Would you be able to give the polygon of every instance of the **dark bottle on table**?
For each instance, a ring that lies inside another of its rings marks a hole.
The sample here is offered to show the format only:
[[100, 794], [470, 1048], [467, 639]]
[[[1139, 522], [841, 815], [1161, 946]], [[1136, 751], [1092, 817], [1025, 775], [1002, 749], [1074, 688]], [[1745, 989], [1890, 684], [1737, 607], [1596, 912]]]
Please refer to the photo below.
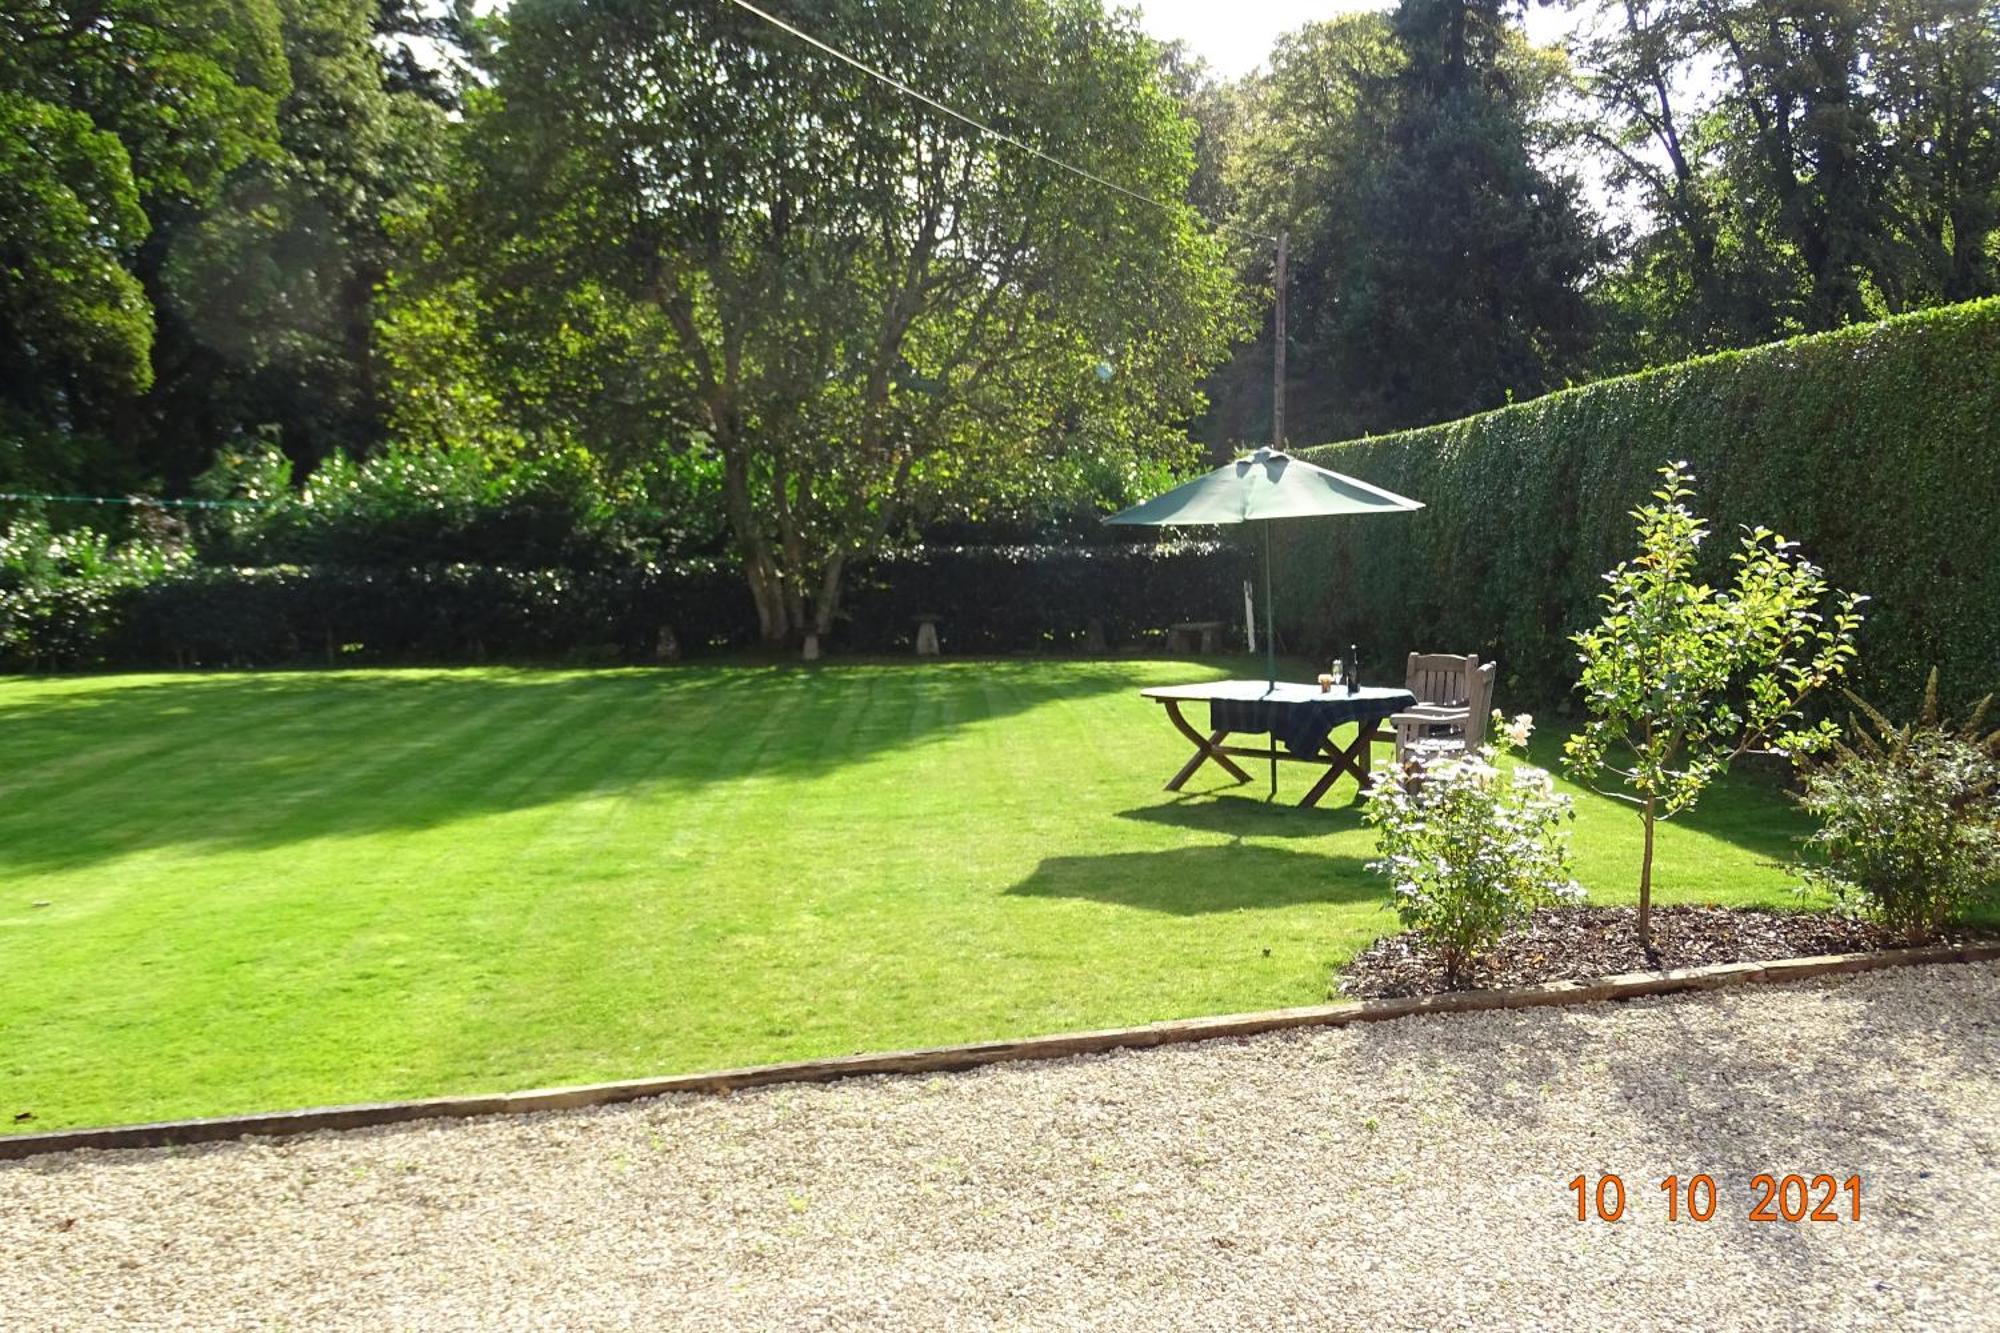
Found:
[[1346, 664], [1346, 683], [1347, 692], [1351, 695], [1357, 693], [1359, 688], [1358, 675], [1358, 653], [1356, 647], [1351, 644]]

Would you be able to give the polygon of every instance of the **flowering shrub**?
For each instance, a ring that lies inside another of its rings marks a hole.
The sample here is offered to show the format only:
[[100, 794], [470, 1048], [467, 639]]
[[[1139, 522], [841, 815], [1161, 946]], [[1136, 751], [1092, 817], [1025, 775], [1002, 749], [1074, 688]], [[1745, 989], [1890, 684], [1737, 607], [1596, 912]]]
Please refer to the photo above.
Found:
[[92, 661], [94, 650], [117, 620], [115, 601], [121, 591], [150, 585], [189, 564], [186, 549], [141, 536], [121, 544], [87, 527], [57, 532], [36, 513], [16, 518], [0, 531], [0, 669], [70, 665]]
[[1829, 890], [1843, 905], [1860, 910], [1914, 941], [1927, 938], [2000, 886], [2000, 731], [1980, 734], [1991, 698], [1978, 705], [1969, 721], [1956, 729], [1939, 718], [1936, 671], [1932, 672], [1919, 718], [1901, 728], [1851, 694], [1849, 698], [1867, 716], [1870, 728], [1852, 727], [1852, 739], [1837, 746], [1830, 760], [1807, 771], [1801, 803], [1821, 824], [1806, 842], [1810, 858], [1795, 867], [1808, 885]]
[[1584, 892], [1570, 875], [1566, 822], [1574, 818], [1571, 800], [1558, 794], [1548, 772], [1520, 763], [1503, 772], [1497, 762], [1499, 752], [1525, 746], [1533, 720], [1523, 713], [1510, 721], [1495, 712], [1493, 730], [1500, 744], [1483, 746], [1469, 755], [1436, 759], [1420, 768], [1388, 770], [1372, 786], [1364, 818], [1377, 831], [1379, 858], [1368, 867], [1391, 879], [1397, 910], [1406, 928], [1416, 931], [1443, 960], [1447, 985], [1457, 987], [1465, 980], [1469, 963], [1540, 906], [1581, 899]]

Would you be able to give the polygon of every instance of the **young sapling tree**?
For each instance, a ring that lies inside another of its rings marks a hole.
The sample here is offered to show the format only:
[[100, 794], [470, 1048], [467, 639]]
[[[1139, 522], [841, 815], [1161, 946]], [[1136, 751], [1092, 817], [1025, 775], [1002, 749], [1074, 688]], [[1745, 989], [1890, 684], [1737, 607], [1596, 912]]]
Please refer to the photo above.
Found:
[[1793, 543], [1762, 526], [1746, 530], [1731, 560], [1734, 575], [1728, 587], [1714, 588], [1698, 579], [1698, 552], [1709, 531], [1691, 509], [1693, 478], [1684, 462], [1661, 467], [1663, 482], [1652, 503], [1636, 510], [1640, 553], [1606, 574], [1605, 613], [1599, 624], [1575, 636], [1589, 721], [1566, 743], [1565, 766], [1576, 780], [1636, 808], [1643, 827], [1638, 926], [1641, 943], [1651, 949], [1651, 894], [1656, 825], [1694, 806], [1703, 790], [1739, 756], [1760, 749], [1796, 756], [1821, 752], [1838, 737], [1832, 721], [1807, 722], [1801, 705], [1816, 691], [1843, 676], [1852, 658], [1863, 596], [1837, 591]]

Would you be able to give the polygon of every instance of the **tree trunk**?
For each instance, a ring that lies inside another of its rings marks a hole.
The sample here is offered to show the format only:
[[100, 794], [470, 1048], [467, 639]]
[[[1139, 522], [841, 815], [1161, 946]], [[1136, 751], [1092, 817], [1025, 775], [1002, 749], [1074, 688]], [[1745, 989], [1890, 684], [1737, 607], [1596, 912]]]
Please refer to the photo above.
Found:
[[1651, 929], [1651, 875], [1654, 850], [1655, 820], [1655, 801], [1650, 795], [1644, 804], [1642, 815], [1644, 838], [1639, 896], [1638, 934], [1642, 945], [1650, 955], [1653, 948], [1653, 939]]
[[748, 462], [733, 435], [734, 421], [725, 414], [717, 411], [717, 443], [723, 456], [723, 504], [758, 615], [760, 640], [767, 649], [787, 645], [794, 629], [800, 627], [800, 618], [791, 614], [787, 605], [783, 575], [751, 502]]
[[828, 558], [814, 606], [813, 626], [821, 637], [830, 634], [834, 619], [838, 612], [845, 565], [845, 552], [834, 552]]
[[759, 621], [760, 640], [765, 647], [776, 648], [787, 644], [796, 625], [795, 619], [789, 614], [783, 589], [781, 576], [767, 552], [757, 549], [755, 543], [744, 543], [742, 554], [744, 573], [751, 590]]

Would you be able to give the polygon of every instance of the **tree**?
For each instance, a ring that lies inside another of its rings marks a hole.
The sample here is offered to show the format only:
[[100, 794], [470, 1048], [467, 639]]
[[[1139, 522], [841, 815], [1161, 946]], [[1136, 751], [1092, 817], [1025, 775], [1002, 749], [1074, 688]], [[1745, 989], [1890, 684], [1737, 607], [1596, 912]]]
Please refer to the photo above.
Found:
[[376, 47], [382, 54], [385, 87], [391, 94], [413, 94], [449, 112], [463, 110], [463, 92], [476, 81], [478, 68], [492, 57], [488, 25], [479, 17], [473, 0], [444, 0], [440, 5], [421, 0], [376, 0], [372, 27]]
[[1596, 114], [1585, 135], [1599, 151], [1615, 188], [1635, 187], [1646, 211], [1613, 293], [1634, 335], [1607, 361], [1644, 364], [2000, 291], [1992, 253], [2000, 196], [2000, 13], [1983, 0], [1853, 0], [1803, 7], [1784, 0], [1618, 0], [1601, 11], [1609, 18], [1576, 51]]
[[[562, 416], [630, 422], [586, 443], [613, 454], [692, 453], [715, 460], [732, 538], [771, 645], [832, 629], [847, 567], [912, 516], [974, 505], [1050, 471], [1051, 460], [1079, 451], [1138, 461], [1186, 442], [1163, 425], [1198, 406], [1197, 382], [1239, 325], [1239, 299], [1212, 241], [1185, 206], [1158, 207], [1078, 177], [914, 101], [728, 7], [524, 0], [511, 12], [490, 95], [472, 99], [460, 189], [434, 213], [429, 265], [401, 279], [411, 309], [441, 298], [485, 318], [510, 359], [567, 347], [582, 374], [547, 392]], [[1159, 84], [1153, 47], [1090, 0], [1005, 0], [969, 7], [946, 0], [841, 1], [815, 11], [813, 29], [840, 48], [1028, 142], [1152, 199], [1179, 200], [1192, 170], [1189, 128]], [[398, 396], [435, 404], [435, 386], [403, 381]], [[504, 421], [521, 398], [502, 384], [491, 400]], [[422, 362], [421, 342], [402, 342], [402, 363]]]
[[2000, 292], [2000, 264], [1996, 264], [1994, 237], [2000, 226], [2000, 11], [1988, 0], [1885, 0], [1881, 21], [1873, 27], [1869, 67], [1891, 172], [1883, 191], [1891, 241], [1879, 279], [1887, 308], [1897, 312], [1936, 302], [1960, 302]]
[[[1582, 365], [1592, 339], [1585, 285], [1610, 253], [1571, 176], [1552, 165], [1560, 131], [1552, 109], [1561, 65], [1524, 41], [1508, 5], [1482, 0], [1405, 0], [1391, 15], [1355, 15], [1307, 26], [1279, 41], [1268, 73], [1249, 81], [1230, 176], [1244, 226], [1261, 233], [1290, 232], [1293, 398], [1288, 418], [1305, 438], [1335, 437], [1439, 421], [1559, 386]], [[1245, 254], [1246, 269], [1269, 261]]]
[[1500, 0], [1403, 0], [1391, 20], [1404, 63], [1372, 88], [1369, 104], [1384, 109], [1382, 150], [1371, 156], [1360, 190], [1361, 243], [1351, 287], [1333, 318], [1348, 352], [1345, 375], [1374, 393], [1382, 426], [1408, 426], [1448, 419], [1560, 387], [1581, 364], [1591, 345], [1590, 310], [1583, 288], [1611, 252], [1582, 202], [1580, 181], [1555, 165], [1534, 110], [1554, 90], [1554, 71], [1527, 51]]
[[432, 172], [446, 116], [439, 79], [400, 93], [390, 79], [418, 80], [375, 46], [376, 30], [404, 31], [417, 21], [392, 4], [379, 13], [373, 0], [113, 0], [107, 4], [12, 6], [0, 11], [9, 56], [0, 66], [0, 111], [8, 146], [0, 151], [0, 442], [8, 475], [69, 488], [180, 486], [206, 467], [219, 445], [268, 433], [308, 466], [336, 448], [365, 449], [380, 436], [373, 348], [374, 292], [391, 263], [393, 216]]
[[184, 475], [205, 465], [215, 446], [249, 431], [268, 431], [304, 471], [337, 450], [365, 452], [382, 438], [374, 330], [376, 293], [398, 252], [391, 228], [438, 169], [447, 113], [423, 92], [393, 92], [374, 40], [375, 0], [279, 0], [291, 90], [277, 109], [278, 151], [238, 168], [202, 215], [177, 224], [158, 282], [162, 295], [161, 381], [149, 401], [164, 451]]
[[1614, 0], [1597, 8], [1601, 26], [1583, 36], [1574, 51], [1592, 113], [1581, 121], [1583, 142], [1600, 156], [1610, 188], [1641, 207], [1641, 227], [1605, 291], [1631, 328], [1623, 345], [1599, 353], [1610, 366], [1659, 364], [1707, 351], [1765, 341], [1783, 327], [1780, 309], [1792, 287], [1787, 263], [1745, 219], [1750, 214], [1742, 192], [1730, 190], [1714, 157], [1716, 117], [1689, 92], [1704, 83], [1700, 34], [1685, 0]]
[[0, 325], [8, 396], [49, 401], [64, 378], [137, 391], [151, 382], [152, 309], [130, 263], [147, 229], [128, 155], [116, 136], [97, 129], [84, 113], [11, 92], [0, 92], [0, 275]]
[[1194, 167], [1184, 197], [1202, 219], [1220, 220], [1235, 212], [1236, 202], [1228, 172], [1228, 160], [1241, 119], [1240, 90], [1234, 85], [1219, 81], [1205, 61], [1188, 50], [1184, 42], [1177, 41], [1160, 47], [1157, 56], [1160, 81], [1193, 126]]
[[1822, 331], [1866, 317], [1864, 284], [1880, 209], [1882, 163], [1874, 150], [1872, 107], [1863, 76], [1867, 0], [1834, 0], [1824, 5], [1800, 6], [1785, 0], [1694, 0], [1696, 18], [1708, 46], [1731, 70], [1731, 83], [1719, 109], [1731, 125], [1722, 143], [1725, 175], [1770, 202], [1764, 220], [1796, 257], [1802, 279], [1797, 321], [1805, 331]]
[[[122, 0], [69, 4], [0, 6], [0, 258], [0, 431], [66, 452], [69, 437], [116, 431], [130, 424], [132, 404], [154, 382], [154, 276], [165, 250], [165, 225], [208, 206], [233, 170], [275, 151], [275, 109], [287, 86], [275, 10], [267, 0]], [[60, 474], [61, 460], [42, 457], [13, 464], [38, 475]]]
[[1853, 656], [1861, 596], [1833, 592], [1821, 571], [1799, 555], [1795, 544], [1760, 526], [1745, 533], [1731, 559], [1735, 571], [1729, 587], [1718, 589], [1698, 581], [1699, 547], [1709, 532], [1687, 505], [1693, 494], [1685, 463], [1663, 466], [1655, 502], [1637, 510], [1639, 554], [1607, 574], [1606, 613], [1600, 624], [1575, 636], [1589, 721], [1566, 742], [1565, 763], [1574, 778], [1591, 784], [1608, 772], [1616, 785], [1594, 789], [1636, 807], [1645, 833], [1639, 882], [1638, 934], [1650, 949], [1652, 872], [1656, 824], [1693, 807], [1706, 786], [1742, 754], [1764, 745], [1794, 756], [1824, 751], [1838, 736], [1832, 722], [1806, 723], [1802, 706], [1814, 692], [1841, 678]]
[[[1286, 231], [1289, 241], [1287, 432], [1304, 440], [1340, 438], [1384, 423], [1358, 404], [1370, 401], [1337, 323], [1343, 300], [1351, 294], [1363, 237], [1356, 182], [1366, 178], [1373, 156], [1383, 151], [1379, 124], [1368, 106], [1370, 92], [1399, 68], [1402, 60], [1387, 18], [1379, 14], [1357, 14], [1309, 24], [1279, 38], [1266, 69], [1244, 81], [1235, 100], [1236, 116], [1228, 147], [1225, 177], [1237, 227], [1262, 238]], [[1226, 415], [1215, 440], [1269, 439], [1273, 322], [1267, 302], [1264, 329], [1214, 380], [1212, 392]], [[1272, 265], [1270, 243], [1237, 238], [1237, 263], [1246, 283], [1268, 289]]]

